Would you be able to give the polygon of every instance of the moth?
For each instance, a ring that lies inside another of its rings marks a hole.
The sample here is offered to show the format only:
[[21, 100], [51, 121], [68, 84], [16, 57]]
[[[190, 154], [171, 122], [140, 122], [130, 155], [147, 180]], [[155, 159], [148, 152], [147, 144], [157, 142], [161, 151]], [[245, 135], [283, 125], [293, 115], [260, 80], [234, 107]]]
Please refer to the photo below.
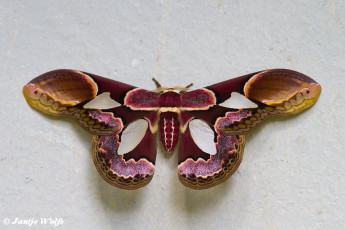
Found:
[[298, 113], [314, 104], [321, 93], [321, 86], [311, 78], [301, 73], [285, 69], [272, 69], [249, 74], [195, 90], [190, 90], [190, 86], [169, 88], [163, 87], [153, 78], [157, 89], [150, 91], [81, 71], [64, 69], [45, 73], [35, 78], [23, 87], [23, 94], [29, 105], [49, 115], [71, 117], [83, 128], [92, 134], [93, 160], [98, 171], [105, 181], [116, 187], [124, 189], [137, 189], [149, 183], [154, 174], [157, 149], [156, 135], [158, 136], [165, 151], [172, 152], [177, 148], [178, 156], [178, 176], [183, 185], [196, 189], [204, 189], [220, 184], [231, 176], [238, 168], [242, 159], [245, 142], [245, 134], [251, 131], [268, 117]]

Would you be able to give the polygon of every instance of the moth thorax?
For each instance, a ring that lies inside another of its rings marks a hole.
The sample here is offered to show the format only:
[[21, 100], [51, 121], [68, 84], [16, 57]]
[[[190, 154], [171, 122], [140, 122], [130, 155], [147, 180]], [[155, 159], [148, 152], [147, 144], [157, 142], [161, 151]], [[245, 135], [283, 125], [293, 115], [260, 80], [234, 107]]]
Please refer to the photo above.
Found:
[[160, 132], [162, 145], [163, 145], [166, 151], [171, 152], [173, 151], [176, 145], [178, 140], [179, 126], [178, 120], [178, 116], [176, 113], [170, 112], [165, 112], [160, 114]]
[[162, 107], [179, 107], [181, 105], [181, 101], [180, 94], [179, 94], [175, 92], [169, 91], [161, 94], [159, 100], [159, 106]]

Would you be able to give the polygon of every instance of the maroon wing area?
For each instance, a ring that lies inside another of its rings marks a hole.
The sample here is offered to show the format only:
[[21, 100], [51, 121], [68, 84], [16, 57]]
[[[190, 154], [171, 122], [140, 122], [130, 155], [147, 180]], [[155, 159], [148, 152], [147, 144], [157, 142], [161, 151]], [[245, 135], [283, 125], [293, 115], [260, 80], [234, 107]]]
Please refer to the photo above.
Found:
[[[221, 130], [226, 133], [240, 135], [251, 131], [259, 125], [262, 121], [271, 116], [293, 114], [298, 113], [312, 106], [317, 100], [321, 92], [321, 86], [315, 81], [309, 77], [301, 73], [292, 70], [282, 69], [274, 69], [258, 72], [246, 75], [206, 87], [209, 90], [216, 95], [217, 101], [214, 105], [207, 110], [192, 110], [188, 111], [191, 116], [204, 120], [210, 124], [214, 125], [218, 122], [222, 122]], [[236, 92], [242, 94], [253, 102], [257, 104], [257, 108], [251, 109], [234, 109], [221, 106], [221, 103], [230, 98], [232, 92]], [[246, 116], [237, 116], [233, 114], [243, 114]]]
[[[119, 103], [123, 105], [126, 94], [131, 91], [136, 87], [95, 75], [74, 70], [69, 70], [65, 69], [51, 71], [36, 77], [23, 87], [23, 94], [29, 104], [33, 107], [47, 114], [57, 116], [66, 116], [71, 117], [86, 130], [92, 134], [97, 135], [108, 135], [116, 131], [107, 125], [103, 120], [106, 119], [117, 119], [121, 120], [123, 126], [133, 121], [144, 117], [150, 113], [150, 111], [134, 111], [124, 105], [114, 108], [105, 110], [89, 109], [84, 109], [83, 105], [93, 99], [98, 95], [105, 92], [110, 92], [110, 96]], [[102, 112], [102, 116], [94, 116], [91, 114], [98, 114]], [[142, 90], [148, 93], [149, 91]]]
[[[203, 108], [197, 110], [198, 105], [203, 104], [198, 98], [187, 94], [190, 109], [184, 109], [180, 116], [183, 121], [183, 126], [179, 149], [179, 164], [178, 169], [179, 177], [182, 183], [187, 186], [196, 189], [202, 189], [211, 187], [220, 183], [228, 178], [238, 167], [241, 161], [244, 147], [244, 134], [251, 131], [264, 120], [270, 116], [291, 114], [300, 112], [312, 106], [317, 100], [321, 92], [321, 86], [311, 78], [295, 71], [283, 69], [273, 69], [250, 74], [209, 86], [205, 88], [214, 94], [216, 99], [215, 103], [207, 109]], [[189, 130], [188, 123], [192, 119], [200, 119], [207, 122], [215, 131], [217, 138], [216, 148], [218, 152], [214, 155], [208, 155], [200, 150], [194, 142]], [[240, 93], [257, 104], [257, 108], [247, 109], [235, 109], [224, 107], [223, 102], [230, 98], [232, 92]]]
[[102, 111], [109, 113], [110, 113], [114, 115], [114, 117], [120, 117], [122, 121], [124, 126], [132, 122], [141, 118], [143, 118], [152, 114], [152, 111], [134, 111], [129, 108], [125, 106], [120, 106], [115, 108], [104, 110]]
[[[124, 105], [124, 100], [127, 93], [135, 90], [135, 87], [116, 81], [104, 78], [96, 75], [73, 70], [56, 70], [38, 76], [23, 87], [23, 94], [28, 103], [33, 107], [45, 113], [56, 116], [66, 116], [71, 117], [86, 130], [95, 136], [93, 138], [93, 158], [97, 169], [103, 178], [112, 185], [122, 188], [129, 189], [135, 189], [143, 186], [149, 182], [153, 176], [156, 153], [155, 127], [158, 117], [154, 112], [148, 110], [144, 111], [134, 111]], [[141, 118], [146, 118], [150, 124], [141, 142], [130, 152], [121, 156], [117, 154], [117, 151], [122, 130], [130, 123]], [[110, 97], [123, 105], [121, 106], [106, 110], [94, 109], [84, 109], [83, 105], [93, 99], [98, 95], [105, 92], [110, 92]]]
[[121, 104], [124, 104], [124, 99], [126, 95], [127, 92], [136, 88], [136, 87], [117, 81], [92, 74], [84, 72], [82, 72], [92, 78], [97, 85], [98, 86], [98, 90], [97, 95], [101, 94], [105, 92], [110, 92], [110, 97]]
[[252, 77], [259, 72], [255, 72], [257, 73], [253, 73], [238, 77], [228, 80], [215, 84], [205, 87], [207, 89], [211, 90], [216, 96], [217, 100], [217, 104], [223, 103], [226, 99], [230, 98], [232, 92], [237, 92], [243, 94], [244, 94], [244, 87], [248, 80]]
[[240, 165], [242, 159], [245, 140], [243, 135], [227, 135], [216, 129], [217, 137], [216, 147], [218, 152], [214, 155], [210, 155], [203, 152], [195, 143], [190, 133], [189, 128], [187, 128], [186, 132], [181, 135], [178, 154], [179, 165], [178, 166], [178, 175], [180, 180], [184, 185], [194, 189], [204, 189], [212, 187], [224, 181], [232, 175]]
[[[93, 136], [93, 160], [98, 171], [105, 181], [106, 181], [110, 184], [119, 188], [131, 190], [142, 187], [149, 183], [153, 176], [154, 172], [157, 148], [156, 139], [156, 134], [151, 133], [150, 129], [148, 128], [145, 135], [139, 144], [130, 152], [123, 155], [119, 155], [117, 154], [121, 132], [117, 132], [111, 135], [105, 136]], [[150, 116], [150, 122], [157, 122], [151, 119], [155, 116]]]

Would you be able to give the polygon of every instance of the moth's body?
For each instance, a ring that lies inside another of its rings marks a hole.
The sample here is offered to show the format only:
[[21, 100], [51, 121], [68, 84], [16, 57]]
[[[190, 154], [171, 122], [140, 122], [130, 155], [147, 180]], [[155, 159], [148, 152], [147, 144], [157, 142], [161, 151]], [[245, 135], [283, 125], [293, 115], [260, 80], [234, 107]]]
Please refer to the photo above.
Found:
[[[117, 187], [127, 189], [136, 189], [148, 184], [154, 173], [157, 148], [155, 139], [159, 131], [163, 148], [169, 152], [174, 151], [179, 139], [178, 152], [178, 175], [181, 182], [185, 185], [194, 189], [205, 189], [216, 185], [224, 181], [232, 175], [241, 163], [245, 141], [244, 134], [252, 130], [267, 117], [297, 113], [313, 105], [321, 94], [321, 86], [312, 79], [305, 75], [292, 70], [274, 69], [254, 73], [235, 78], [200, 89], [187, 91], [189, 87], [163, 88], [154, 80], [158, 89], [154, 91], [143, 90], [130, 85], [91, 74], [73, 70], [58, 70], [49, 72], [39, 76], [23, 87], [23, 94], [30, 105], [37, 109], [50, 115], [71, 117], [93, 135], [93, 160], [98, 171], [105, 181]], [[112, 99], [102, 107], [97, 105], [100, 100], [107, 97]]]
[[160, 138], [163, 148], [164, 146], [165, 151], [170, 152], [174, 151], [174, 149], [178, 141], [179, 133], [179, 118], [181, 103], [180, 93], [176, 92], [174, 88], [170, 88], [161, 92], [159, 98], [159, 108], [157, 111], [159, 115], [159, 120]]
[[179, 109], [181, 104], [180, 94], [173, 91], [168, 90], [161, 93], [159, 100], [159, 104], [161, 108], [159, 109], [160, 117], [159, 121], [160, 125], [159, 124], [160, 130], [160, 138], [165, 150], [169, 152], [173, 151], [177, 143], [179, 134], [179, 122], [178, 115], [180, 111]]
[[[177, 86], [172, 88], [162, 87], [158, 86], [156, 90], [152, 91], [146, 91], [139, 89], [134, 89], [127, 92], [124, 101], [123, 105], [133, 110], [138, 111], [147, 112], [150, 114], [144, 118], [149, 121], [150, 130], [155, 134], [159, 129], [160, 135], [160, 139], [165, 151], [170, 152], [174, 151], [179, 138], [179, 133], [183, 134], [186, 130], [189, 121], [195, 117], [188, 112], [203, 110], [206, 110], [216, 104], [216, 99], [214, 93], [207, 89], [202, 89], [196, 90], [198, 95], [196, 100], [188, 94], [188, 87], [179, 87]], [[210, 122], [207, 126], [213, 126]], [[213, 146], [217, 143], [212, 142]], [[216, 151], [214, 149], [213, 155]]]
[[170, 152], [174, 151], [174, 149], [178, 141], [179, 133], [179, 123], [178, 114], [175, 112], [164, 112], [160, 113], [160, 122], [159, 120], [160, 126], [159, 124], [160, 130], [160, 138], [163, 146], [166, 151]]
[[[187, 88], [178, 87], [174, 88], [168, 88], [160, 92], [159, 101], [159, 108], [157, 111], [159, 115], [159, 121], [160, 139], [165, 151], [170, 152], [174, 151], [175, 148], [178, 141], [180, 131], [183, 131], [180, 127], [181, 103], [181, 93], [186, 92]], [[180, 90], [180, 92], [177, 91]]]

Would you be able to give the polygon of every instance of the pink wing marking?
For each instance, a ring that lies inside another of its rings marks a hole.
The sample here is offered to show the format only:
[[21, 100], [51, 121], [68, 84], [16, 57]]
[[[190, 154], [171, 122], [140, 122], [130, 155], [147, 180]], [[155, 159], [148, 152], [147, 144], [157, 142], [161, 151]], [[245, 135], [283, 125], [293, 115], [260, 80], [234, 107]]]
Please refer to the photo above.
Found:
[[114, 186], [125, 189], [136, 189], [146, 185], [152, 178], [154, 172], [157, 148], [156, 143], [156, 134], [151, 133], [150, 129], [148, 128], [145, 135], [139, 144], [129, 153], [122, 155], [117, 154], [121, 132], [117, 132], [111, 135], [105, 136], [93, 136], [93, 159], [96, 167], [103, 179]]
[[215, 95], [211, 90], [205, 89], [197, 89], [199, 90], [195, 90], [188, 92], [182, 93], [181, 96], [181, 109], [184, 110], [206, 110], [216, 104], [216, 99]]
[[217, 135], [216, 142], [217, 153], [213, 155], [206, 154], [197, 147], [192, 138], [188, 127], [186, 132], [181, 135], [178, 156], [179, 163], [178, 168], [179, 180], [185, 185], [194, 189], [203, 189], [212, 187], [224, 181], [234, 173], [238, 167], [242, 159], [245, 139], [243, 135], [226, 135], [216, 128], [215, 130]]
[[157, 110], [159, 107], [159, 100], [160, 94], [153, 92], [141, 89], [133, 89], [126, 94], [124, 101], [124, 105], [128, 106], [130, 109], [135, 110]]

